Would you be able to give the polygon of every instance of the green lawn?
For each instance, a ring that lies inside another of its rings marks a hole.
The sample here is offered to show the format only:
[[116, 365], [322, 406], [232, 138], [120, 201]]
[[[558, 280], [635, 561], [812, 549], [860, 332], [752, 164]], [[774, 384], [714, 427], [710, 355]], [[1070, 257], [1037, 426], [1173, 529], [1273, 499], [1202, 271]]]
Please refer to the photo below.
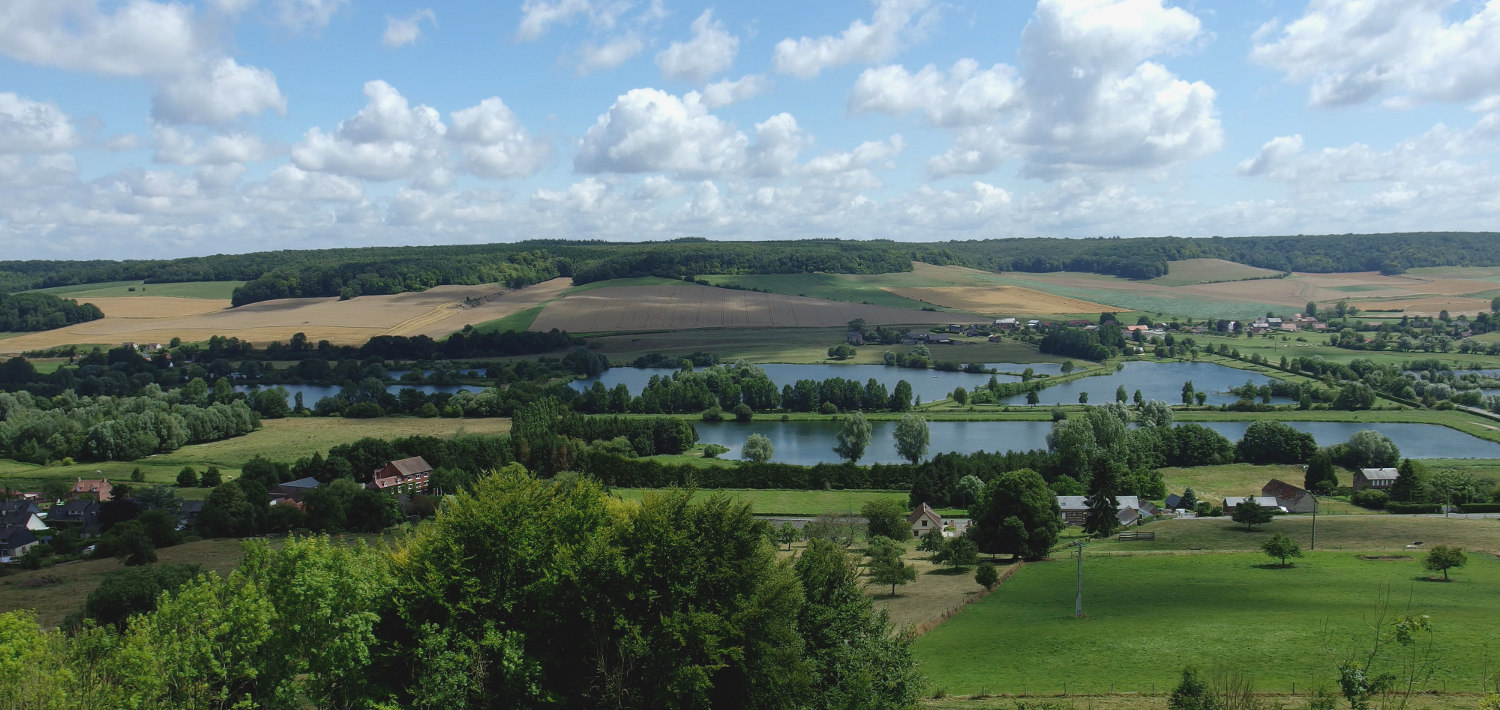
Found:
[[244, 283], [243, 281], [224, 281], [147, 284], [142, 281], [121, 281], [107, 283], [85, 284], [40, 289], [36, 290], [74, 299], [147, 296], [158, 297], [175, 297], [225, 300], [230, 299], [234, 289]]
[[[1257, 352], [1275, 362], [1284, 356], [1289, 359], [1299, 357], [1321, 357], [1327, 360], [1346, 363], [1356, 358], [1368, 359], [1378, 364], [1395, 364], [1418, 359], [1436, 358], [1451, 363], [1455, 369], [1468, 369], [1471, 364], [1478, 364], [1485, 369], [1500, 367], [1500, 358], [1452, 353], [1427, 353], [1383, 351], [1357, 351], [1337, 348], [1327, 345], [1327, 335], [1309, 332], [1269, 338], [1259, 337], [1226, 337], [1207, 335], [1191, 335], [1200, 346], [1207, 344], [1217, 346], [1221, 344], [1240, 351], [1245, 357]], [[1297, 342], [1296, 337], [1303, 337], [1308, 342]], [[1275, 310], [1285, 313], [1288, 309], [1283, 307]]]
[[1493, 648], [1493, 610], [1500, 601], [1500, 561], [1487, 555], [1470, 554], [1468, 567], [1454, 572], [1454, 583], [1433, 582], [1414, 560], [1367, 560], [1348, 552], [1315, 552], [1288, 569], [1273, 567], [1261, 553], [1136, 556], [1088, 555], [1083, 565], [1085, 619], [1073, 619], [1076, 564], [1061, 554], [1056, 561], [1030, 564], [991, 594], [918, 640], [915, 649], [932, 687], [956, 694], [987, 692], [1061, 693], [1117, 692], [1165, 692], [1175, 684], [1183, 666], [1243, 671], [1262, 692], [1287, 692], [1295, 682], [1300, 692], [1333, 685], [1336, 657], [1348, 650], [1353, 636], [1363, 638], [1382, 592], [1390, 594], [1391, 610], [1432, 615], [1440, 661], [1435, 679], [1423, 688], [1477, 692]]
[[1146, 282], [1168, 286], [1235, 281], [1273, 277], [1282, 272], [1261, 268], [1220, 259], [1202, 258], [1170, 262], [1168, 274]]
[[[1420, 541], [1427, 547], [1445, 543], [1490, 553], [1500, 553], [1500, 521], [1402, 515], [1332, 515], [1318, 515], [1316, 550], [1395, 553], [1412, 554], [1404, 549], [1407, 544]], [[1090, 548], [1100, 551], [1124, 552], [1190, 550], [1235, 551], [1256, 551], [1267, 537], [1280, 531], [1307, 549], [1312, 547], [1313, 520], [1311, 515], [1284, 515], [1251, 530], [1227, 517], [1156, 521], [1147, 524], [1144, 530], [1157, 532], [1154, 541], [1106, 541]]]
[[[906, 491], [852, 490], [776, 490], [734, 489], [712, 490], [704, 489], [696, 492], [694, 499], [698, 500], [721, 493], [752, 506], [754, 513], [764, 515], [811, 516], [832, 512], [859, 511], [864, 504], [872, 500], [887, 498], [897, 499], [904, 507], [907, 501]], [[618, 488], [613, 491], [626, 500], [640, 500], [648, 489], [636, 489]]]
[[548, 303], [544, 303], [537, 306], [517, 312], [501, 318], [480, 323], [475, 326], [475, 330], [483, 333], [513, 331], [523, 331], [528, 329]]

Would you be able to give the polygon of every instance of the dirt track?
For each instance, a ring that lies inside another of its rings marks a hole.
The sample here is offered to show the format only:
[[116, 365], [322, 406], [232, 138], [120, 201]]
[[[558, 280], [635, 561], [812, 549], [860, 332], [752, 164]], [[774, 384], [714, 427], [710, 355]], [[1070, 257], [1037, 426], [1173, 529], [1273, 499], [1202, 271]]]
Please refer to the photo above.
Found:
[[731, 327], [826, 327], [841, 326], [856, 318], [863, 318], [868, 325], [959, 323], [985, 322], [985, 318], [955, 314], [891, 308], [819, 299], [684, 284], [680, 286], [651, 286], [600, 288], [571, 295], [551, 303], [538, 316], [530, 329], [540, 332], [556, 328], [573, 333], [603, 332], [629, 330], [674, 330]]

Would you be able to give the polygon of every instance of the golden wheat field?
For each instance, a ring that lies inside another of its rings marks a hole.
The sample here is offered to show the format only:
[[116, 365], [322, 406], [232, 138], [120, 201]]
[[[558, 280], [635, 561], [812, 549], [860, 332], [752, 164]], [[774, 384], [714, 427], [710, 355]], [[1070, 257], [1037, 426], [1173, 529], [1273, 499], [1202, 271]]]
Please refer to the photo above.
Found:
[[574, 333], [604, 332], [630, 330], [678, 330], [704, 328], [820, 327], [840, 326], [860, 317], [869, 325], [960, 323], [984, 322], [984, 318], [968, 315], [892, 308], [820, 299], [683, 284], [678, 286], [605, 287], [571, 294], [546, 306], [532, 324], [531, 331], [545, 331], [555, 328]]
[[214, 335], [237, 337], [262, 346], [272, 341], [286, 341], [301, 331], [312, 341], [326, 340], [337, 345], [359, 345], [376, 335], [424, 335], [439, 338], [473, 324], [506, 316], [554, 298], [571, 285], [568, 279], [562, 278], [510, 292], [494, 284], [470, 286], [438, 286], [423, 292], [380, 296], [367, 296], [342, 301], [336, 298], [281, 299], [228, 309], [228, 301], [182, 298], [115, 298], [91, 299], [106, 314], [104, 319], [50, 331], [22, 335], [0, 341], [0, 350], [18, 352], [72, 344], [110, 344], [122, 342], [166, 342], [175, 336], [189, 342], [205, 340]]
[[989, 287], [930, 287], [902, 288], [886, 287], [881, 290], [907, 298], [927, 303], [979, 313], [994, 314], [1020, 313], [1030, 315], [1086, 313], [1110, 310], [1113, 306], [1080, 300], [1015, 286], [993, 286]]

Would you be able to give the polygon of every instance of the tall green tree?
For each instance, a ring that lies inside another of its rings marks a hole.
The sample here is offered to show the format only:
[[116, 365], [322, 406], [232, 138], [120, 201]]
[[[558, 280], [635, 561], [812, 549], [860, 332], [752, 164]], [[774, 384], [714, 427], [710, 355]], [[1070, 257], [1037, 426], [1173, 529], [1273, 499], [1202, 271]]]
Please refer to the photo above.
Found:
[[1321, 449], [1309, 460], [1304, 479], [1304, 489], [1318, 493], [1327, 493], [1338, 486], [1338, 480], [1332, 456], [1326, 449]]
[[906, 524], [906, 511], [900, 500], [895, 498], [878, 498], [866, 502], [861, 508], [860, 514], [867, 520], [867, 534], [871, 537], [879, 536], [892, 540], [904, 541], [910, 537], [909, 529]]
[[767, 463], [774, 457], [775, 447], [768, 437], [758, 434], [750, 434], [742, 448], [741, 458], [757, 463]]
[[864, 454], [871, 440], [872, 426], [860, 411], [846, 416], [836, 437], [837, 444], [834, 448], [835, 453], [852, 463], [856, 463]]
[[1038, 560], [1045, 558], [1055, 544], [1064, 526], [1061, 511], [1056, 498], [1041, 475], [1029, 468], [999, 474], [988, 483], [979, 501], [970, 510], [971, 528], [981, 551], [991, 554], [1009, 554], [1019, 559]]
[[1287, 558], [1299, 558], [1303, 556], [1300, 546], [1295, 542], [1282, 533], [1278, 532], [1263, 542], [1261, 548], [1268, 556], [1279, 559], [1282, 566], [1287, 566]]
[[1397, 477], [1392, 483], [1388, 491], [1391, 500], [1399, 502], [1422, 502], [1425, 497], [1425, 484], [1427, 477], [1425, 466], [1408, 458], [1403, 460], [1397, 469]]
[[1085, 515], [1084, 530], [1097, 537], [1108, 537], [1119, 527], [1117, 493], [1119, 489], [1119, 465], [1113, 456], [1107, 454], [1095, 458], [1092, 466], [1089, 493], [1086, 499], [1087, 510]]
[[1245, 523], [1249, 531], [1253, 526], [1268, 523], [1273, 519], [1273, 512], [1271, 508], [1259, 505], [1253, 498], [1247, 498], [1234, 506], [1231, 515], [1231, 519], [1239, 523]]
[[915, 414], [904, 414], [897, 424], [894, 434], [896, 453], [909, 461], [914, 465], [917, 464], [926, 453], [930, 444], [930, 435], [927, 423], [925, 419]]
[[1194, 386], [1191, 380], [1184, 382], [1181, 393], [1182, 404], [1191, 405], [1193, 402], [1195, 390]]

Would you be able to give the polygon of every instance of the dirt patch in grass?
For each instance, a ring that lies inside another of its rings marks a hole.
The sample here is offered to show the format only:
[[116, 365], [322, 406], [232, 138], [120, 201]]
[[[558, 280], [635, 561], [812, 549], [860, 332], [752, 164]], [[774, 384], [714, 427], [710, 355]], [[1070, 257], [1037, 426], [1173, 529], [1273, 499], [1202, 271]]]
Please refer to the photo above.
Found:
[[984, 322], [981, 317], [890, 308], [836, 301], [690, 285], [599, 288], [571, 294], [547, 305], [531, 325], [532, 331], [545, 331], [555, 328], [573, 333], [612, 332], [635, 330], [680, 330], [706, 328], [818, 327], [841, 326], [859, 317], [869, 325], [922, 324], [958, 322]]
[[898, 288], [888, 287], [882, 290], [910, 299], [947, 307], [989, 314], [1017, 313], [1032, 314], [1055, 314], [1097, 312], [1111, 310], [1112, 306], [1059, 296], [1030, 289], [1012, 286], [994, 286], [990, 287], [944, 287]]

